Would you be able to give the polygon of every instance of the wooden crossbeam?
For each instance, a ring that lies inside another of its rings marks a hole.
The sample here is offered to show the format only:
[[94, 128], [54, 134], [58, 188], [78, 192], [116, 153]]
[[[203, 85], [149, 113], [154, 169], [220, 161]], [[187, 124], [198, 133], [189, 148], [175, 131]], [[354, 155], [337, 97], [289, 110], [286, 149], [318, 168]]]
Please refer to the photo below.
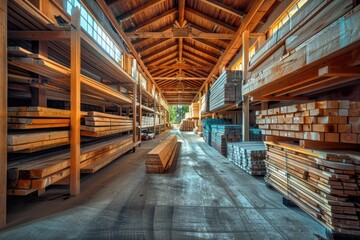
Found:
[[210, 48], [213, 50], [215, 50], [220, 56], [224, 50], [224, 49], [210, 42], [203, 39], [194, 38], [192, 39], [193, 41]]
[[161, 74], [159, 74], [153, 77], [165, 77], [177, 72], [177, 70], [175, 69], [167, 69], [167, 72], [165, 72]]
[[189, 52], [190, 51], [183, 51], [184, 55], [189, 56], [187, 57], [191, 57], [195, 58], [194, 57], [199, 59], [210, 64], [211, 64], [215, 65], [216, 63], [216, 61], [211, 60], [205, 57], [197, 55], [197, 54]]
[[186, 80], [201, 81], [206, 80], [206, 78], [190, 77], [154, 77], [154, 80]]
[[181, 93], [179, 94], [186, 93], [190, 93], [195, 94], [198, 92], [196, 91], [189, 91], [183, 90], [185, 91], [174, 90], [172, 91], [169, 90], [165, 91], [161, 91], [163, 92], [165, 97], [166, 97], [166, 94]]
[[[140, 45], [144, 44], [144, 43], [149, 41], [149, 39], [148, 39], [144, 38], [146, 39], [142, 39], [132, 40], [132, 43], [135, 48], [136, 47]], [[160, 29], [156, 30], [159, 32], [166, 32], [172, 29], [173, 28], [173, 24], [168, 24], [170, 25], [165, 26]], [[127, 34], [125, 33], [124, 33], [125, 35]]]
[[167, 54], [165, 55], [167, 56], [161, 56], [148, 62], [145, 63], [149, 66], [153, 65], [157, 63], [157, 64], [161, 64], [165, 63], [171, 59], [177, 56], [177, 50], [171, 52]]
[[204, 20], [208, 21], [232, 33], [234, 33], [237, 29], [238, 28], [234, 27], [233, 26], [223, 22], [215, 18], [213, 18], [194, 9], [188, 7], [187, 9], [186, 7], [186, 12], [196, 16], [203, 19]]
[[164, 69], [193, 69], [191, 70], [198, 69], [211, 69], [212, 67], [211, 65], [207, 66], [193, 66], [186, 64], [175, 64], [173, 65], [167, 65], [153, 66], [149, 66], [149, 68]]
[[219, 9], [233, 15], [238, 17], [241, 18], [245, 18], [246, 14], [229, 6], [215, 0], [201, 0], [201, 1]]
[[134, 39], [143, 38], [192, 38], [199, 39], [197, 38], [204, 39], [231, 39], [235, 36], [233, 34], [221, 33], [214, 33], [199, 31], [193, 28], [192, 28], [188, 35], [184, 36], [178, 36], [173, 34], [175, 33], [171, 32], [167, 31], [167, 32], [162, 31], [156, 32], [138, 32], [130, 31], [126, 33], [127, 37], [130, 38]]
[[8, 38], [10, 39], [25, 40], [44, 40], [48, 41], [55, 40], [59, 41], [64, 40], [69, 40], [71, 35], [70, 36], [70, 31], [17, 31], [13, 30], [8, 32]]
[[189, 48], [193, 51], [195, 50], [195, 52], [199, 52], [204, 55], [205, 55], [210, 58], [215, 59], [215, 62], [219, 57], [220, 56], [209, 52], [206, 52], [205, 50], [198, 47], [194, 45], [188, 44], [187, 43], [185, 44], [184, 45]]
[[144, 47], [140, 49], [137, 49], [138, 53], [143, 53], [141, 52], [152, 50], [152, 49], [157, 47], [162, 44], [172, 41], [172, 39], [162, 39], [158, 40], [152, 43], [147, 45]]
[[133, 17], [138, 14], [143, 12], [151, 8], [164, 2], [166, 0], [152, 0], [128, 12], [123, 14], [116, 17], [116, 19], [120, 22], [127, 20]]
[[153, 24], [163, 20], [165, 18], [169, 16], [171, 16], [177, 13], [178, 10], [175, 8], [173, 8], [155, 17], [148, 21], [146, 21], [133, 28], [127, 30], [126, 32], [135, 32], [140, 30]]
[[[201, 32], [207, 33], [208, 31], [209, 33], [209, 30], [202, 27], [194, 23], [190, 22], [188, 23], [191, 25], [192, 29], [195, 29]], [[230, 39], [223, 39], [217, 38], [219, 39], [213, 39], [220, 43], [222, 48], [227, 48], [225, 47], [229, 44], [228, 40]], [[210, 31], [212, 32], [213, 30], [211, 29]], [[233, 35], [231, 39], [235, 36]]]
[[172, 43], [172, 44], [165, 46], [154, 51], [146, 55], [142, 56], [143, 61], [146, 61], [146, 59], [150, 58], [155, 55], [160, 54], [165, 51], [169, 51], [176, 46], [178, 45], [176, 43]]

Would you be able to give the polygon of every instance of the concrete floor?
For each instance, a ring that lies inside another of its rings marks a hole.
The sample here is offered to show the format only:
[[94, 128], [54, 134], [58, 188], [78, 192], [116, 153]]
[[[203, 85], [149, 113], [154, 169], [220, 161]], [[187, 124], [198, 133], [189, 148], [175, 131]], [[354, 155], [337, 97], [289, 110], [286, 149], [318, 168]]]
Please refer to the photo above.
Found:
[[136, 151], [121, 158], [95, 174], [82, 177], [82, 194], [75, 198], [67, 198], [68, 188], [64, 187], [51, 188], [41, 197], [34, 197], [9, 199], [8, 216], [8, 228], [0, 233], [0, 239], [242, 239], [269, 239], [273, 240], [282, 239], [318, 239], [324, 236], [324, 228], [306, 214], [297, 208], [288, 208], [282, 205], [282, 198], [280, 194], [266, 187], [262, 178], [255, 178], [243, 172], [209, 146], [199, 137], [190, 132], [172, 131], [178, 134], [178, 139], [183, 141], [176, 165], [168, 174], [158, 175], [145, 175], [144, 155], [170, 132], [163, 134], [154, 141], [145, 142]]

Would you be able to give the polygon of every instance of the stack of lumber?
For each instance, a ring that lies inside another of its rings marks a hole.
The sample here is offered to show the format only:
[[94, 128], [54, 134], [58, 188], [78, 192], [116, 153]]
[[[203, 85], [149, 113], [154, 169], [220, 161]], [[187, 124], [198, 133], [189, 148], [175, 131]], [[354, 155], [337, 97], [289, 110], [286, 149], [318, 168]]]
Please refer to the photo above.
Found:
[[360, 144], [360, 102], [351, 102], [347, 100], [331, 100], [327, 101], [322, 101], [306, 103], [258, 111], [256, 113], [256, 122], [262, 130], [262, 134], [267, 135], [286, 137], [298, 139], [339, 143]]
[[69, 131], [60, 129], [58, 128], [69, 128], [70, 120], [70, 111], [68, 110], [32, 106], [30, 107], [8, 107], [8, 129], [10, 130], [8, 134], [8, 152], [27, 153], [34, 152], [50, 148], [51, 148], [69, 144]]
[[246, 172], [251, 175], [264, 175], [266, 172], [266, 168], [264, 160], [266, 159], [266, 148], [264, 142], [247, 141], [249, 142], [238, 142], [228, 143], [227, 146], [228, 150], [227, 151], [227, 156], [230, 161], [240, 168]]
[[240, 100], [241, 96], [241, 89], [242, 71], [237, 71], [225, 70], [219, 77], [211, 88], [210, 90], [209, 101], [210, 104], [209, 109], [210, 111], [214, 111], [228, 106], [235, 103]]
[[[142, 119], [142, 127], [153, 127], [154, 125], [154, 117], [152, 116], [143, 116]], [[157, 115], [156, 119], [157, 121], [157, 126], [159, 123], [159, 118]]]
[[195, 126], [195, 124], [193, 120], [189, 120], [183, 119], [180, 126], [180, 131], [193, 131], [193, 130]]
[[189, 108], [189, 111], [192, 118], [199, 118], [199, 104], [197, 103], [192, 103]]
[[163, 141], [153, 149], [149, 152], [148, 151], [145, 163], [146, 169], [146, 173], [162, 173], [164, 172], [170, 167], [175, 156], [177, 151], [177, 138], [175, 134], [169, 136]]
[[211, 145], [211, 134], [212, 130], [211, 127], [212, 125], [223, 124], [231, 124], [231, 120], [223, 119], [219, 119], [206, 118], [202, 119], [202, 129], [203, 137], [204, 141], [210, 145]]
[[190, 119], [191, 117], [191, 112], [186, 112], [185, 115], [185, 119]]
[[85, 125], [81, 125], [81, 136], [97, 137], [101, 137], [119, 133], [133, 130], [132, 119], [128, 117], [109, 114], [97, 112], [89, 112], [85, 117]]
[[[66, 150], [48, 152], [36, 155], [30, 154], [13, 159], [9, 159], [8, 166], [8, 178], [9, 194], [26, 194], [35, 190], [41, 190], [52, 184], [69, 176], [70, 170], [70, 156], [69, 149], [64, 149]], [[83, 144], [81, 148], [80, 162], [81, 172], [84, 173], [94, 173], [133, 148], [132, 136], [126, 136], [97, 141]]]
[[230, 142], [237, 142], [241, 141], [242, 137], [242, 126], [240, 125], [211, 125], [211, 146], [215, 148], [218, 152], [224, 156], [227, 156], [227, 143]]
[[209, 103], [209, 99], [210, 91], [209, 91], [203, 95], [201, 101], [201, 113], [204, 114], [208, 113], [210, 112], [209, 105], [210, 105]]
[[327, 151], [321, 151], [302, 148], [296, 145], [273, 142], [265, 142], [267, 146], [267, 156], [266, 163], [267, 173], [265, 178], [266, 182], [283, 194], [287, 199], [292, 201], [310, 215], [325, 226], [337, 232], [347, 234], [360, 235], [360, 211], [359, 207], [360, 185], [360, 152], [335, 150]]

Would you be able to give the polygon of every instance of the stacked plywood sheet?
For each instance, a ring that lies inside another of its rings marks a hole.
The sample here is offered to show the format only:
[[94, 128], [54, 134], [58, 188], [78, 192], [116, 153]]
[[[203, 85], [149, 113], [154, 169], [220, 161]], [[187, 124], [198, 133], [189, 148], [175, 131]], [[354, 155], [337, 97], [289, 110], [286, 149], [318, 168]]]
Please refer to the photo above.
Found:
[[65, 145], [69, 144], [69, 131], [68, 131], [70, 120], [70, 111], [68, 110], [40, 107], [33, 106], [35, 107], [8, 107], [8, 127], [9, 131], [8, 136], [8, 152], [26, 152], [26, 153], [38, 151], [54, 147]]
[[241, 89], [242, 71], [235, 71], [225, 70], [219, 77], [211, 88], [210, 90], [209, 101], [210, 104], [209, 109], [211, 111], [215, 111], [228, 106], [228, 105], [233, 104], [240, 100], [241, 94]]
[[227, 158], [233, 163], [249, 174], [252, 175], [263, 175], [266, 173], [266, 169], [264, 160], [266, 159], [266, 148], [264, 142], [254, 141], [250, 141], [248, 142], [237, 142], [227, 143]]
[[124, 132], [133, 130], [132, 119], [128, 117], [109, 114], [97, 112], [89, 112], [85, 117], [85, 125], [81, 126], [81, 136], [100, 137]]
[[180, 130], [183, 131], [193, 131], [193, 130], [195, 126], [195, 124], [193, 120], [188, 120], [184, 119], [184, 121], [183, 119], [180, 126]]
[[201, 113], [204, 114], [208, 113], [210, 112], [209, 105], [209, 99], [210, 91], [209, 91], [203, 95], [201, 101]]
[[[70, 170], [70, 158], [69, 149], [66, 149], [37, 154], [24, 155], [12, 158], [11, 157], [8, 163], [8, 178], [9, 194], [13, 194], [19, 192], [26, 193], [35, 190], [41, 190], [52, 184], [69, 176]], [[114, 138], [83, 144], [81, 148], [80, 162], [81, 172], [84, 173], [94, 173], [117, 158], [133, 148], [132, 136], [125, 136], [127, 137]]]
[[163, 173], [166, 169], [170, 167], [174, 157], [175, 157], [177, 150], [177, 139], [176, 135], [170, 135], [163, 141], [153, 149], [149, 152], [148, 151], [145, 163], [146, 169], [146, 173]]
[[341, 143], [360, 144], [360, 102], [351, 102], [347, 100], [331, 100], [327, 101], [323, 101], [313, 102], [269, 109], [256, 112], [257, 118], [256, 122], [262, 130], [263, 135], [268, 135], [318, 141]]
[[292, 201], [314, 218], [321, 223], [337, 232], [348, 234], [360, 235], [360, 211], [359, 206], [360, 188], [360, 153], [351, 151], [321, 151], [302, 148], [298, 146], [284, 143], [266, 142], [267, 148], [267, 157], [266, 161], [267, 173], [265, 179], [269, 184], [279, 191], [287, 198]]

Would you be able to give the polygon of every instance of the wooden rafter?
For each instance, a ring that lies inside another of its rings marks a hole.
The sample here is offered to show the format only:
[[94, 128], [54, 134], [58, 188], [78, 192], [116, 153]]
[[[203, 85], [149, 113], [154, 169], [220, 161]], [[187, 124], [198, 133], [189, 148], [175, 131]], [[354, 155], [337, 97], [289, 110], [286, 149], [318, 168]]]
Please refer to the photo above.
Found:
[[200, 44], [210, 48], [213, 50], [215, 50], [219, 54], [221, 55], [224, 50], [225, 49], [223, 49], [220, 47], [214, 44], [203, 39], [194, 39], [196, 38], [192, 39], [194, 41]]
[[154, 77], [161, 77], [168, 76], [178, 71], [175, 69], [170, 70], [172, 69], [169, 70], [161, 74], [155, 76], [154, 74]]
[[206, 57], [200, 56], [194, 53], [190, 52], [186, 50], [185, 51], [184, 49], [183, 54], [189, 57], [191, 57], [196, 58], [208, 63], [209, 64], [215, 65], [216, 63], [216, 61], [214, 61]]
[[134, 16], [147, 10], [155, 6], [164, 2], [166, 0], [152, 0], [134, 9], [133, 10], [121, 15], [117, 16], [116, 19], [120, 22], [127, 20], [130, 18], [134, 17]]
[[157, 47], [162, 44], [166, 43], [170, 41], [172, 41], [172, 39], [161, 39], [159, 40], [147, 45], [144, 47], [140, 49], [137, 49], [138, 52], [141, 53], [145, 51], [147, 51], [152, 50], [152, 49]]
[[176, 43], [172, 43], [172, 44], [165, 46], [150, 53], [146, 55], [142, 56], [143, 61], [146, 61], [146, 59], [150, 58], [155, 55], [163, 53], [163, 52], [172, 50], [176, 45], [177, 47], [177, 44]]
[[133, 32], [138, 31], [149, 26], [154, 24], [158, 22], [163, 20], [165, 18], [169, 16], [171, 16], [177, 13], [178, 10], [175, 8], [173, 8], [155, 17], [148, 21], [146, 21], [142, 23], [137, 26], [127, 30], [126, 32]]
[[197, 77], [205, 77], [208, 75], [205, 73], [193, 70], [185, 70], [183, 71], [189, 74], [193, 75]]
[[167, 38], [180, 38], [178, 39], [187, 38], [191, 38], [198, 39], [196, 38], [205, 39], [216, 39], [220, 41], [223, 41], [220, 39], [226, 39], [231, 40], [234, 36], [233, 34], [223, 33], [216, 33], [206, 32], [200, 31], [196, 29], [191, 29], [191, 32], [187, 33], [189, 34], [185, 36], [178, 36], [173, 33], [174, 32], [165, 31], [167, 32], [162, 31], [152, 32], [129, 32], [126, 34], [128, 38], [135, 39], [141, 39], [158, 38], [162, 38], [160, 39]]
[[160, 56], [157, 58], [147, 62], [146, 63], [148, 66], [153, 65], [156, 63], [161, 64], [168, 61], [170, 59], [176, 56], [177, 54], [177, 50], [176, 50], [174, 51], [173, 51], [169, 53], [165, 56]]
[[201, 0], [201, 1], [219, 9], [226, 12], [227, 13], [231, 14], [238, 17], [243, 18], [247, 15], [246, 14], [231, 7], [215, 0]]
[[194, 9], [188, 7], [186, 10], [186, 12], [196, 16], [206, 21], [208, 21], [224, 29], [225, 30], [230, 32], [233, 33], [236, 31], [236, 27], [234, 27], [231, 25], [225, 23], [215, 18], [209, 16]]
[[205, 50], [198, 47], [197, 46], [185, 43], [184, 46], [191, 49], [191, 51], [197, 52], [201, 54], [206, 56], [207, 58], [212, 59], [215, 61], [217, 61], [217, 59], [221, 56], [208, 52], [205, 51]]
[[204, 78], [192, 77], [180, 77], [182, 78], [176, 77], [154, 77], [155, 80], [181, 80], [202, 81], [207, 79], [203, 77]]
[[[150, 40], [148, 39], [136, 39], [138, 40], [133, 40], [132, 43], [133, 46], [136, 47], [143, 44], [148, 41]], [[159, 32], [166, 32], [172, 29], [173, 25], [171, 24], [166, 26], [165, 26], [160, 29], [156, 30]], [[129, 33], [124, 33], [127, 34]]]
[[[201, 32], [208, 33], [209, 33], [209, 30], [206, 29], [194, 23], [189, 22], [189, 26], [190, 24], [192, 28], [197, 30]], [[224, 47], [224, 48], [230, 43], [227, 41], [223, 40], [219, 38], [218, 37], [217, 42], [221, 43], [222, 47]], [[231, 39], [235, 36], [233, 34], [230, 36], [233, 36], [229, 39]], [[209, 39], [208, 37], [207, 39]]]

